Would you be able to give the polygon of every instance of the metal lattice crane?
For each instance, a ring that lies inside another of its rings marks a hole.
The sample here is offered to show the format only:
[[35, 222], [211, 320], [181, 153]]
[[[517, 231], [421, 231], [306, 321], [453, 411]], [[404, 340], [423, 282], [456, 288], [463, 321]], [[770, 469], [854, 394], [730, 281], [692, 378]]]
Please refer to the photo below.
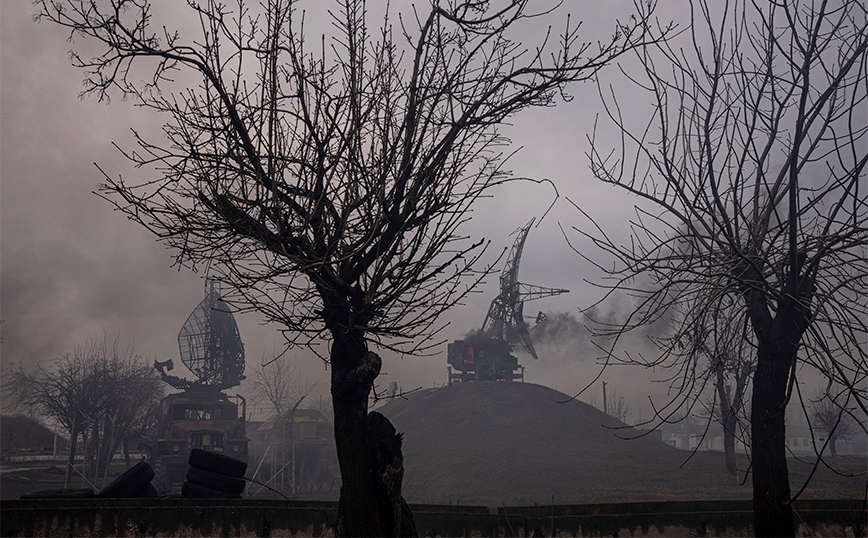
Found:
[[[525, 241], [535, 219], [528, 223], [511, 234], [517, 236], [508, 254], [505, 267], [500, 276], [500, 294], [492, 301], [481, 330], [469, 333], [464, 339], [454, 341], [448, 344], [447, 353], [449, 382], [524, 380], [524, 367], [518, 364], [518, 358], [511, 354], [517, 342], [536, 360], [537, 356], [530, 338], [530, 331], [523, 315], [524, 302], [568, 292], [568, 290], [524, 284], [518, 281], [519, 265]], [[537, 317], [537, 325], [546, 318], [541, 312]]]
[[570, 290], [544, 287], [520, 283], [518, 279], [520, 261], [525, 241], [531, 227], [535, 221], [535, 217], [523, 227], [512, 233], [517, 236], [508, 254], [505, 267], [500, 276], [500, 293], [491, 303], [482, 328], [482, 333], [489, 338], [500, 338], [511, 344], [519, 343], [534, 359], [538, 358], [531, 340], [527, 324], [524, 320], [523, 309], [525, 302], [545, 297], [553, 296], [568, 292]]

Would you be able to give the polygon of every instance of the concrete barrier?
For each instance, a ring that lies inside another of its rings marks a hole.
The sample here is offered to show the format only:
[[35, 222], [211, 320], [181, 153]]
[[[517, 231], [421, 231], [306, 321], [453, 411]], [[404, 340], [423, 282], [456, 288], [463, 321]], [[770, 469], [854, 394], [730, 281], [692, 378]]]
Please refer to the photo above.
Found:
[[[518, 533], [524, 536], [542, 535], [548, 536], [753, 536], [752, 500], [734, 501], [684, 501], [533, 506], [499, 508], [497, 512], [505, 517], [524, 517], [524, 526]], [[865, 500], [798, 500], [793, 503], [798, 536], [866, 536], [866, 523]]]
[[[0, 501], [0, 533], [3, 537], [44, 536], [151, 536], [164, 537], [333, 536], [337, 512], [337, 503], [301, 501], [193, 499], [173, 498], [148, 499], [45, 499]], [[674, 502], [502, 507], [492, 513], [486, 506], [411, 505], [420, 536], [748, 536], [753, 534], [750, 501], [708, 501], [704, 502]], [[798, 501], [794, 504], [799, 536], [866, 536], [865, 501], [840, 500], [836, 501]]]

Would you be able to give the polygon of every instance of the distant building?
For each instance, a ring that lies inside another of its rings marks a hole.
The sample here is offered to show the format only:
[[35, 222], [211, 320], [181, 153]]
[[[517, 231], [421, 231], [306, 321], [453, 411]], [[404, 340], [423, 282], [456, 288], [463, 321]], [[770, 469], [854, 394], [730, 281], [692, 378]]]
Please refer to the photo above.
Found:
[[271, 497], [277, 494], [270, 490], [276, 490], [287, 496], [295, 495], [310, 498], [337, 498], [340, 485], [333, 426], [319, 410], [297, 409], [293, 414], [274, 415], [254, 428], [252, 422], [248, 433], [250, 457], [248, 475], [269, 487], [253, 483], [248, 488], [247, 496]]
[[21, 456], [39, 454], [51, 454], [56, 449], [66, 449], [66, 439], [58, 437], [57, 442], [59, 446], [55, 446], [55, 434], [36, 420], [23, 415], [1, 415], [0, 420], [0, 447], [3, 461], [7, 461], [14, 456]]
[[[716, 422], [708, 423], [707, 419], [692, 417], [680, 421], [660, 426], [661, 440], [676, 448], [684, 450], [699, 450], [724, 451], [723, 430], [720, 424]], [[817, 450], [826, 442], [826, 438], [815, 431], [813, 440], [805, 419], [794, 414], [788, 419], [786, 444], [791, 456], [808, 456], [816, 453], [813, 443], [817, 443]], [[865, 454], [868, 450], [868, 436], [858, 434], [852, 439], [837, 441], [836, 446], [838, 455]], [[737, 453], [744, 453], [748, 450], [745, 445], [748, 440], [737, 437], [735, 447]], [[826, 454], [831, 453], [827, 446]]]
[[[723, 429], [719, 424], [713, 423], [708, 425], [704, 422], [694, 422], [675, 428], [670, 425], [663, 425], [661, 435], [661, 440], [678, 449], [685, 450], [697, 450], [724, 451]], [[736, 451], [744, 452], [745, 446], [741, 439], [737, 438], [735, 445]]]

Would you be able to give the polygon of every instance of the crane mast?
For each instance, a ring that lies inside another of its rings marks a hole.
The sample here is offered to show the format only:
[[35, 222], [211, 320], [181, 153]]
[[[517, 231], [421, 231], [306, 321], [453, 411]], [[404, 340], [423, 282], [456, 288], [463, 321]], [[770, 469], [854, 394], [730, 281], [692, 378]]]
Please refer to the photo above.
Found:
[[[506, 262], [499, 278], [500, 289], [498, 295], [491, 303], [480, 331], [464, 339], [448, 344], [449, 382], [477, 380], [508, 380], [523, 379], [524, 368], [511, 353], [517, 343], [534, 359], [538, 359], [523, 312], [525, 302], [569, 292], [565, 289], [551, 288], [521, 283], [518, 278], [521, 257], [526, 239], [535, 219], [531, 219], [526, 225], [513, 232], [516, 238], [507, 256]], [[538, 324], [546, 318], [541, 312], [536, 318]]]

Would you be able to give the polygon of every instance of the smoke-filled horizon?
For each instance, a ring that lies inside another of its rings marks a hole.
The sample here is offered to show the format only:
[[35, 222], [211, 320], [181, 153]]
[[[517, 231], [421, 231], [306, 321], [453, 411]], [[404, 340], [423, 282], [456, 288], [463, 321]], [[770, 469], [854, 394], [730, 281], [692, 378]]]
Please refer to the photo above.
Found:
[[[0, 274], [0, 366], [51, 361], [90, 339], [106, 336], [133, 343], [137, 352], [151, 360], [174, 359], [179, 366], [177, 335], [186, 318], [204, 296], [206, 268], [173, 267], [173, 255], [146, 230], [122, 217], [94, 193], [102, 173], [131, 180], [152, 177], [154, 170], [134, 169], [115, 147], [134, 148], [133, 129], [145, 135], [159, 136], [163, 119], [119, 98], [107, 103], [78, 98], [84, 74], [69, 64], [68, 50], [75, 49], [84, 57], [100, 54], [86, 39], [69, 40], [68, 32], [56, 26], [32, 21], [36, 8], [29, 2], [0, 3], [0, 106], [3, 115], [0, 130]], [[513, 140], [509, 150], [522, 148], [506, 165], [515, 176], [554, 182], [509, 183], [478, 203], [461, 232], [474, 239], [491, 241], [482, 260], [500, 270], [513, 239], [509, 234], [536, 217], [525, 246], [519, 280], [545, 286], [570, 289], [569, 293], [527, 304], [527, 310], [550, 312], [551, 340], [538, 344], [539, 361], [517, 351], [529, 382], [545, 384], [571, 395], [597, 375], [600, 350], [591, 344], [581, 312], [600, 299], [602, 291], [589, 284], [600, 276], [573, 248], [593, 257], [592, 246], [573, 237], [568, 245], [563, 234], [584, 221], [565, 199], [573, 200], [615, 235], [626, 233], [634, 201], [593, 179], [585, 154], [588, 135], [600, 110], [595, 84], [571, 86], [572, 100], [550, 109], [534, 110], [516, 117], [502, 133]], [[461, 303], [440, 317], [432, 356], [412, 357], [383, 352], [384, 366], [377, 385], [386, 388], [393, 380], [406, 389], [442, 385], [447, 381], [446, 344], [481, 325], [491, 300], [498, 294], [495, 274]], [[284, 341], [279, 327], [266, 324], [254, 313], [237, 317], [249, 367], [283, 351]], [[597, 0], [582, 4], [582, 39], [592, 42], [609, 38], [617, 20], [629, 16], [633, 7]], [[329, 375], [322, 361], [311, 352], [298, 348], [287, 351], [306, 380], [319, 383], [313, 397], [328, 396]], [[659, 389], [641, 369], [618, 367], [603, 374], [640, 397]], [[172, 24], [186, 25], [185, 3], [160, 3], [157, 15]], [[600, 305], [600, 314], [612, 315], [618, 306]], [[678, 10], [670, 9], [660, 15], [674, 16]], [[647, 345], [638, 337], [634, 345]]]

